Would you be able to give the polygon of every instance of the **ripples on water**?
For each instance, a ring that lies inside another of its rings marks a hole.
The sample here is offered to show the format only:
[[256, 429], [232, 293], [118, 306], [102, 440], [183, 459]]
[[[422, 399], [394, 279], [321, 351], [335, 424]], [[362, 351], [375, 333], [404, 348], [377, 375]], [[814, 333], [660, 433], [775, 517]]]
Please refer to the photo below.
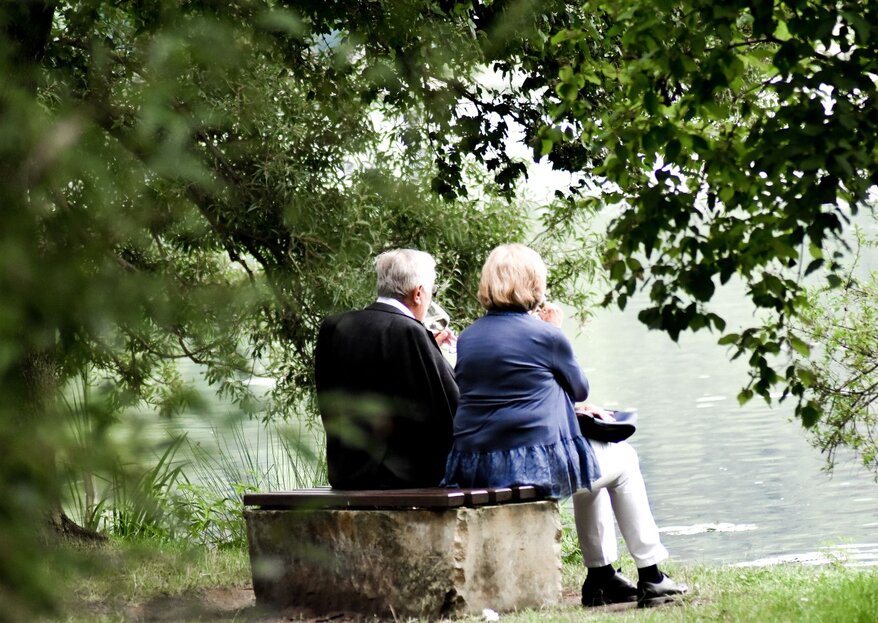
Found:
[[736, 563], [735, 567], [753, 567], [792, 563], [812, 565], [841, 564], [852, 568], [875, 567], [878, 563], [878, 543], [865, 543], [856, 545], [843, 546], [833, 546], [821, 547], [819, 551], [768, 557], [748, 562]]
[[[771, 408], [757, 398], [740, 408], [735, 396], [748, 379], [744, 362], [729, 362], [725, 349], [716, 345], [717, 336], [705, 332], [682, 335], [677, 345], [661, 332], [650, 332], [637, 321], [637, 300], [625, 312], [607, 311], [588, 324], [573, 342], [593, 388], [590, 401], [603, 406], [639, 410], [638, 431], [630, 441], [638, 449], [656, 520], [663, 531], [663, 540], [675, 559], [685, 561], [762, 564], [795, 560], [813, 562], [843, 559], [857, 565], [878, 565], [878, 545], [872, 543], [878, 522], [878, 484], [853, 461], [840, 462], [832, 476], [823, 473], [823, 456], [809, 445], [800, 424], [790, 421], [792, 410], [787, 404]], [[717, 305], [734, 331], [734, 322], [750, 322], [751, 315], [740, 292], [718, 291]]]

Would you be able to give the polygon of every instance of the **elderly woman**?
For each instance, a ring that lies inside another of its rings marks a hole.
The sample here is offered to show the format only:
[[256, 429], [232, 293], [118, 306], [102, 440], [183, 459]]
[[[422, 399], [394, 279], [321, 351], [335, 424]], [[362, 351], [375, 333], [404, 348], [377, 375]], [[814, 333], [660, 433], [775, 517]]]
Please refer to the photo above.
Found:
[[[588, 606], [637, 601], [642, 607], [663, 603], [687, 590], [660, 571], [656, 565], [668, 557], [650, 510], [636, 452], [627, 442], [606, 443], [585, 439], [580, 433], [573, 402], [586, 400], [590, 387], [574, 356], [571, 344], [560, 329], [561, 309], [544, 303], [547, 270], [539, 254], [524, 245], [510, 244], [494, 248], [483, 267], [478, 296], [487, 313], [459, 335], [455, 376], [461, 393], [454, 421], [454, 444], [447, 463], [445, 484], [464, 487], [535, 485], [555, 499], [572, 495], [577, 532], [588, 573], [582, 588], [582, 604]], [[639, 573], [637, 586], [612, 567], [618, 555], [613, 519], [614, 514]]]

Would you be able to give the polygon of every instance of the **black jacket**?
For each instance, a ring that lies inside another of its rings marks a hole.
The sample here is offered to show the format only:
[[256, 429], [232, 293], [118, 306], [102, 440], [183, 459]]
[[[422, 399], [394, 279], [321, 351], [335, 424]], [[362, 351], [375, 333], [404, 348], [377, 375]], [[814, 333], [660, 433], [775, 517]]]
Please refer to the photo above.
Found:
[[343, 489], [396, 488], [437, 486], [444, 475], [446, 459], [452, 443], [452, 420], [459, 396], [452, 369], [442, 355], [432, 335], [421, 323], [389, 305], [376, 302], [364, 310], [348, 312], [326, 319], [321, 326], [316, 349], [316, 383], [319, 406], [327, 436], [327, 455], [329, 482], [333, 487]]

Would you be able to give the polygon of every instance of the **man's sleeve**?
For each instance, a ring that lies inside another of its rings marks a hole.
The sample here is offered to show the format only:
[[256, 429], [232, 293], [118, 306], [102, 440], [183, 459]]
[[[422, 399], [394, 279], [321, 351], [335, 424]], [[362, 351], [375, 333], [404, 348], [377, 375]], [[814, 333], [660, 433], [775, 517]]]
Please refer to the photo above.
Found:
[[404, 380], [409, 383], [414, 393], [411, 398], [420, 407], [417, 420], [409, 421], [410, 428], [405, 435], [418, 440], [419, 461], [432, 475], [437, 486], [442, 477], [448, 453], [451, 449], [453, 436], [453, 418], [459, 399], [459, 392], [451, 367], [442, 355], [431, 334], [420, 326], [413, 326], [407, 338], [406, 369], [403, 374]]
[[411, 342], [415, 350], [408, 359], [413, 363], [418, 362], [413, 367], [412, 372], [421, 378], [414, 383], [422, 388], [430, 397], [428, 402], [431, 407], [433, 417], [450, 422], [454, 415], [459, 399], [459, 391], [454, 378], [453, 370], [442, 354], [429, 332], [416, 327]]

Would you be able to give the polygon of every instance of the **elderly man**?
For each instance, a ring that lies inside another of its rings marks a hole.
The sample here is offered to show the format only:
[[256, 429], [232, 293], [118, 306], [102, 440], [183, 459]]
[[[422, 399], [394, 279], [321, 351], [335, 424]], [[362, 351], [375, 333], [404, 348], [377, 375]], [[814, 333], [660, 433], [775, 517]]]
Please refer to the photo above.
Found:
[[432, 298], [436, 280], [435, 261], [428, 253], [410, 249], [398, 249], [379, 254], [376, 263], [378, 300], [364, 310], [348, 312], [326, 319], [320, 329], [316, 351], [316, 384], [319, 407], [327, 435], [327, 456], [329, 483], [339, 489], [403, 488], [437, 486], [442, 478], [452, 439], [452, 420], [459, 396], [452, 369], [441, 354], [439, 344], [452, 337], [448, 331], [435, 337], [422, 323]]

